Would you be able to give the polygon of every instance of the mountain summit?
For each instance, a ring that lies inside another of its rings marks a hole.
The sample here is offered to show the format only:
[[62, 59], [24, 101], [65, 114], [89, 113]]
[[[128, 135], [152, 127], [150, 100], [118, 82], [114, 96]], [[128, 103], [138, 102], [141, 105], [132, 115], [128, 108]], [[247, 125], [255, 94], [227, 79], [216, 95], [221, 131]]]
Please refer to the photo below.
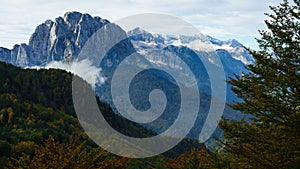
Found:
[[68, 12], [62, 17], [57, 17], [54, 21], [48, 20], [38, 26], [37, 27], [31, 37], [28, 44], [15, 45], [12, 50], [4, 48], [0, 48], [0, 60], [10, 63], [17, 66], [26, 67], [24, 66], [42, 65], [51, 61], [69, 60], [71, 56], [78, 56], [81, 49], [89, 37], [104, 25], [110, 22], [99, 17], [93, 17], [88, 14], [84, 14], [77, 12]]

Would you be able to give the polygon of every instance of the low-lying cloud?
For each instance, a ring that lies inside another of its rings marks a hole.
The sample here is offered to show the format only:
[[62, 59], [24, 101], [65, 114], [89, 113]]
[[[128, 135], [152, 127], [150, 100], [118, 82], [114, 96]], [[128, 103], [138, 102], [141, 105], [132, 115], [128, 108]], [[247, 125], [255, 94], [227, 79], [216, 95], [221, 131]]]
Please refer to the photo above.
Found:
[[101, 85], [105, 82], [106, 78], [102, 76], [101, 72], [101, 68], [100, 68], [93, 66], [91, 61], [87, 59], [80, 61], [79, 62], [75, 61], [71, 63], [67, 63], [62, 61], [53, 61], [49, 63], [43, 67], [32, 67], [30, 68], [41, 69], [59, 69], [64, 70], [80, 77], [87, 81], [94, 89], [96, 85]]

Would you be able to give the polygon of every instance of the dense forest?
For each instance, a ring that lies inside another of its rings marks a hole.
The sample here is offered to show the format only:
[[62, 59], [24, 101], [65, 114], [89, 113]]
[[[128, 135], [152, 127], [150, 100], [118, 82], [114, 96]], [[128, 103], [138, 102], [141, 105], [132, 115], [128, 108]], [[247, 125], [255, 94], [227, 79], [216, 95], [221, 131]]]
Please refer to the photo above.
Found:
[[[85, 133], [81, 127], [75, 113], [72, 102], [72, 93], [71, 89], [72, 75], [64, 71], [55, 69], [47, 70], [43, 70], [21, 69], [5, 63], [0, 63], [0, 83], [2, 83], [0, 90], [0, 141], [1, 157], [0, 166], [4, 167], [15, 168], [28, 166], [30, 168], [44, 168], [45, 163], [50, 163], [51, 168], [57, 168], [57, 166], [72, 165], [68, 168], [78, 167], [76, 168], [82, 168], [89, 165], [93, 168], [106, 168], [109, 166], [114, 169], [116, 165], [119, 167], [125, 166], [131, 168], [138, 168], [147, 166], [156, 168], [161, 167], [169, 158], [174, 157], [183, 152], [189, 149], [200, 146], [196, 140], [189, 139], [185, 139], [177, 146], [163, 155], [152, 158], [137, 160], [131, 160], [115, 156], [99, 148]], [[124, 134], [136, 137], [147, 137], [155, 135], [155, 133], [114, 113], [108, 104], [102, 103], [98, 100], [99, 106], [104, 117], [113, 128]], [[48, 159], [53, 159], [50, 161], [45, 161], [44, 157]], [[81, 163], [86, 160], [90, 163]], [[73, 160], [69, 157], [75, 155]], [[30, 163], [32, 159], [35, 163]], [[77, 163], [71, 165], [72, 162]]]
[[[281, 4], [270, 8], [272, 13], [266, 14], [269, 19], [265, 21], [268, 29], [260, 31], [261, 38], [257, 39], [260, 49], [256, 51], [249, 49], [255, 60], [254, 64], [247, 66], [249, 73], [233, 77], [227, 82], [233, 86], [232, 90], [243, 101], [234, 103], [230, 107], [251, 118], [237, 120], [223, 119], [219, 125], [224, 133], [224, 138], [216, 138], [219, 147], [209, 152], [204, 146], [196, 144], [194, 140], [186, 139], [169, 152], [154, 157], [142, 159], [132, 159], [116, 156], [105, 151], [92, 142], [82, 129], [76, 117], [72, 102], [71, 88], [72, 74], [59, 70], [36, 70], [22, 69], [0, 62], [0, 168], [192, 168], [288, 168], [300, 168], [300, 49], [300, 0], [295, 0], [291, 2], [284, 0]], [[99, 102], [99, 106], [107, 120], [115, 129], [125, 134], [129, 131], [136, 136], [145, 137], [156, 134], [115, 114], [107, 104]]]

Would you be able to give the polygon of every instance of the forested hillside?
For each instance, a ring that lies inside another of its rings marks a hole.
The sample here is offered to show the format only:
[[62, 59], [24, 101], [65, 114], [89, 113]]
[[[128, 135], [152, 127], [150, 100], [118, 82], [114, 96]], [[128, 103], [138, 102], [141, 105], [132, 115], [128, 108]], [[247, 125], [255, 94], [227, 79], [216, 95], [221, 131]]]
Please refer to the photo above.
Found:
[[[86, 166], [99, 167], [108, 166], [112, 167], [116, 165], [138, 168], [142, 166], [164, 166], [168, 157], [173, 157], [193, 147], [200, 147], [196, 140], [186, 139], [173, 149], [166, 153], [165, 156], [159, 156], [142, 160], [131, 160], [115, 156], [99, 148], [84, 132], [79, 123], [74, 110], [72, 102], [72, 93], [71, 89], [72, 75], [62, 70], [43, 70], [21, 69], [5, 63], [0, 63], [0, 84], [1, 82], [0, 91], [0, 155], [2, 168], [8, 165], [12, 168], [17, 167], [23, 167], [27, 165], [31, 168], [43, 168], [42, 163], [50, 163], [54, 166], [65, 165], [69, 163], [71, 159], [70, 155], [75, 153], [74, 160], [77, 163], [73, 166]], [[144, 128], [135, 123], [129, 121], [114, 113], [109, 105], [99, 102], [99, 107], [107, 121], [115, 129], [124, 134], [137, 137], [146, 137], [155, 135], [155, 133]], [[92, 156], [94, 160], [89, 160], [89, 164], [78, 164]], [[59, 160], [55, 158], [56, 154], [60, 154]], [[46, 160], [41, 157], [52, 158], [54, 159]], [[36, 163], [31, 163], [32, 159]], [[82, 153], [87, 155], [80, 156]]]

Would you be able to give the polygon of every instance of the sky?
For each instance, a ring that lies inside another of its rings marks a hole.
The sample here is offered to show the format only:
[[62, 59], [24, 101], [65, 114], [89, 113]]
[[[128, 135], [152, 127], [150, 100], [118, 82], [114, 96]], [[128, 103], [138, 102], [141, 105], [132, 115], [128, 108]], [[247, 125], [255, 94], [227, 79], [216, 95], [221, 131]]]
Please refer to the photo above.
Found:
[[283, 0], [171, 0], [110, 0], [91, 0], [87, 1], [79, 0], [50, 0], [46, 1], [42, 0], [12, 0], [6, 1], [2, 0], [0, 8], [0, 46], [11, 49], [14, 44], [28, 43], [30, 36], [38, 25], [49, 19], [53, 20], [59, 16], [63, 16], [67, 11], [77, 11], [83, 13], [88, 13], [94, 16], [99, 16], [112, 22], [125, 17], [137, 14], [146, 13], [155, 13], [166, 14], [178, 17], [190, 23], [194, 26], [198, 28], [201, 33], [208, 35], [221, 40], [236, 39], [241, 42], [244, 46], [249, 47], [253, 49], [257, 49], [257, 45], [255, 37], [259, 38], [258, 30], [266, 29], [264, 21], [267, 17], [263, 13], [270, 13], [269, 6], [278, 5]]

